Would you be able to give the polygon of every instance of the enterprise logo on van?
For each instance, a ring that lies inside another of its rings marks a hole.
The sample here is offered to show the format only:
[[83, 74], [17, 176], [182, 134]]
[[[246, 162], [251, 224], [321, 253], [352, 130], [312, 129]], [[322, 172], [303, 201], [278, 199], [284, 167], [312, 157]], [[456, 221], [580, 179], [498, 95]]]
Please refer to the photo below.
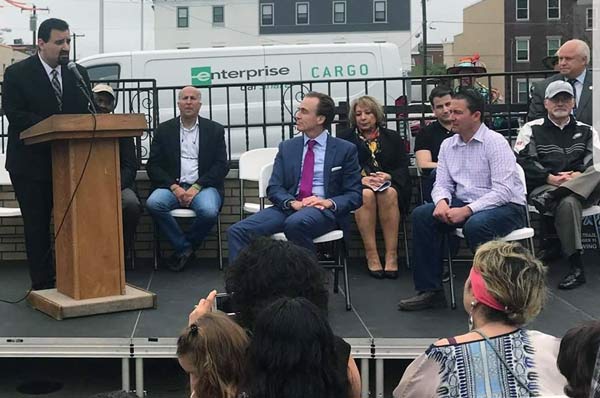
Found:
[[191, 84], [197, 86], [206, 86], [212, 84], [211, 66], [204, 66], [202, 67], [195, 67], [191, 68]]
[[261, 68], [255, 69], [222, 70], [213, 72], [210, 66], [205, 66], [201, 67], [195, 67], [191, 68], [191, 84], [197, 86], [207, 86], [212, 84], [214, 80], [243, 79], [249, 81], [257, 77], [284, 76], [290, 74], [290, 69], [287, 67], [273, 67], [265, 66]]

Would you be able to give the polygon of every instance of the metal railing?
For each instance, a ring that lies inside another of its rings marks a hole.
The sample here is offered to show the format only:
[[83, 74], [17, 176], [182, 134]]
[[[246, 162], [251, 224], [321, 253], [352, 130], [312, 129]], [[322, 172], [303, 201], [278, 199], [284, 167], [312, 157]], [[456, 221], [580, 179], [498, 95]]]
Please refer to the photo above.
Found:
[[[434, 119], [427, 101], [409, 101], [425, 87], [428, 94], [434, 86], [442, 84], [455, 88], [466, 81], [484, 94], [486, 101], [486, 123], [505, 135], [510, 141], [514, 140], [520, 124], [525, 121], [528, 108], [529, 91], [532, 82], [543, 79], [555, 72], [548, 71], [447, 75], [420, 77], [372, 78], [365, 79], [272, 82], [266, 83], [224, 84], [200, 87], [203, 101], [201, 115], [221, 123], [225, 128], [229, 159], [235, 162], [241, 153], [250, 149], [273, 146], [294, 135], [294, 111], [304, 95], [309, 91], [319, 91], [329, 94], [336, 102], [336, 116], [332, 130], [347, 127], [348, 105], [354, 99], [362, 95], [371, 95], [379, 99], [384, 107], [389, 128], [395, 129], [404, 137], [410, 148], [414, 136], [427, 121]], [[112, 85], [117, 95], [117, 113], [145, 113], [149, 127], [142, 137], [137, 139], [138, 156], [142, 160], [147, 159], [152, 135], [159, 123], [178, 116], [177, 97], [180, 86], [158, 87], [154, 79], [102, 80]], [[4, 152], [6, 146], [7, 128], [8, 123], [0, 107], [0, 148]], [[503, 96], [503, 100], [494, 97], [496, 91]], [[0, 105], [2, 86], [0, 82]]]

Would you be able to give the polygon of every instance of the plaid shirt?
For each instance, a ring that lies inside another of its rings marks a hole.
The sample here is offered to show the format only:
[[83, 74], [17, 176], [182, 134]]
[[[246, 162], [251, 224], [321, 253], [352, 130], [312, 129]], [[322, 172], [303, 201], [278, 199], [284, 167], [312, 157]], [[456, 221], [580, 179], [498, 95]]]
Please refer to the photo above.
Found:
[[441, 199], [446, 199], [450, 202], [455, 198], [467, 204], [474, 213], [512, 203], [526, 205], [525, 189], [518, 175], [515, 156], [505, 138], [500, 134], [482, 124], [471, 140], [465, 143], [458, 133], [443, 141], [439, 154], [436, 179], [432, 193], [433, 202], [437, 204]]

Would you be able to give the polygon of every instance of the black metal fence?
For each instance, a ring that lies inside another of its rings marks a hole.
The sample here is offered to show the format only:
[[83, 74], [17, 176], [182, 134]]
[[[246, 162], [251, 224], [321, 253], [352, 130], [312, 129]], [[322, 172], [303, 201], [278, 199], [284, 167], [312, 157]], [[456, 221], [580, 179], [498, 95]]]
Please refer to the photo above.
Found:
[[[362, 95], [371, 95], [377, 98], [384, 107], [389, 128], [397, 130], [405, 139], [409, 148], [420, 127], [434, 118], [427, 100], [421, 101], [422, 93], [428, 94], [433, 87], [442, 84], [455, 88], [464, 85], [469, 85], [480, 91], [486, 100], [486, 123], [512, 141], [516, 136], [519, 125], [524, 122], [528, 109], [529, 91], [532, 83], [552, 75], [552, 71], [524, 72], [452, 75], [417, 77], [378, 78], [347, 80], [294, 81], [271, 83], [258, 83], [200, 86], [203, 105], [200, 114], [225, 125], [229, 159], [235, 162], [244, 151], [260, 147], [275, 146], [281, 141], [294, 136], [294, 112], [304, 94], [310, 91], [319, 91], [329, 94], [335, 100], [337, 105], [333, 131], [347, 126], [348, 105], [354, 99]], [[181, 86], [158, 87], [154, 79], [127, 79], [129, 80], [101, 81], [112, 85], [117, 95], [117, 113], [142, 113], [146, 115], [148, 129], [137, 141], [138, 157], [143, 160], [147, 159], [152, 135], [159, 123], [178, 115], [177, 96]], [[0, 107], [0, 143], [3, 153], [6, 145], [8, 122]], [[0, 82], [0, 105], [2, 86]]]

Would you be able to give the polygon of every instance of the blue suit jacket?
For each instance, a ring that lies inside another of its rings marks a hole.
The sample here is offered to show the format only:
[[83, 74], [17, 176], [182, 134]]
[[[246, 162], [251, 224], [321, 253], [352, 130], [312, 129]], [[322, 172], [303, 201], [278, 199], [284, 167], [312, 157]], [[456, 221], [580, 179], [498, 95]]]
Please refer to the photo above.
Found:
[[[324, 162], [324, 178], [325, 198], [333, 200], [336, 205], [335, 215], [339, 224], [343, 226], [345, 218], [349, 213], [362, 205], [362, 190], [360, 170], [356, 146], [344, 140], [328, 136]], [[267, 190], [268, 199], [280, 209], [287, 210], [285, 206], [286, 201], [294, 199], [300, 178], [303, 151], [304, 137], [300, 136], [281, 142], [274, 162], [273, 169]]]

